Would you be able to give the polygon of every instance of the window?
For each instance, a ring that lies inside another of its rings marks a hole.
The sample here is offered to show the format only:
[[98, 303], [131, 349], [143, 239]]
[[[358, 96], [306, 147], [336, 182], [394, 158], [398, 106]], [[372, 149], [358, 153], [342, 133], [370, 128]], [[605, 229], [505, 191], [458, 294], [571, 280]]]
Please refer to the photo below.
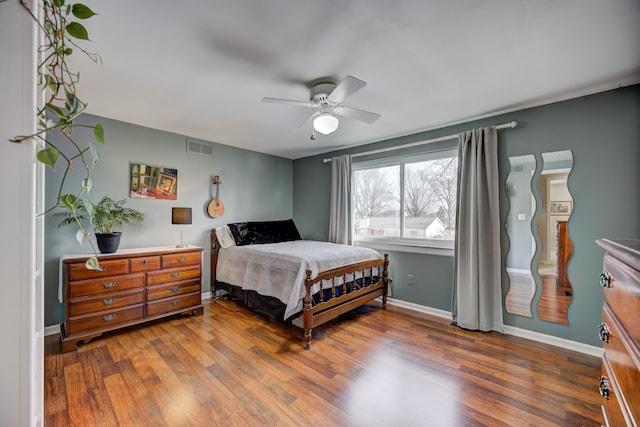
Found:
[[391, 159], [384, 159], [353, 164], [352, 190], [354, 234], [355, 241], [376, 241], [445, 248], [452, 248], [455, 237], [457, 174], [457, 148], [442, 151]]

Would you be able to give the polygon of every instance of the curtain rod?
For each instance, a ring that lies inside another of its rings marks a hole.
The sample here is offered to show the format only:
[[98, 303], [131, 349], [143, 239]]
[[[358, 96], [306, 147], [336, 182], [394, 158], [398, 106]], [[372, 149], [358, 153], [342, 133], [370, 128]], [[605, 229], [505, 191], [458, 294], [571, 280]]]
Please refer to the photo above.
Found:
[[[458, 134], [452, 134], [450, 135], [444, 136], [430, 139], [402, 145], [378, 149], [364, 152], [357, 153], [350, 155], [353, 157], [357, 157], [401, 149], [432, 143], [444, 141], [458, 138]], [[497, 130], [514, 128], [518, 125], [516, 121], [511, 121], [511, 122], [495, 126]], [[322, 160], [325, 163], [331, 162], [333, 160], [330, 158], [326, 158]]]

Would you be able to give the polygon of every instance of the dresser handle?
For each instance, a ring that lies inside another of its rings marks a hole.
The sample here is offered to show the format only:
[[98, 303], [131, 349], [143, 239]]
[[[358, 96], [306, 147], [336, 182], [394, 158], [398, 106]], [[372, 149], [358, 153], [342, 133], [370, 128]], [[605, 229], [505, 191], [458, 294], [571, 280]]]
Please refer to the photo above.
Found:
[[103, 300], [103, 305], [107, 306], [112, 305], [116, 302], [116, 298], [111, 298]]
[[116, 314], [111, 314], [103, 317], [103, 320], [106, 322], [112, 321], [116, 319]]
[[179, 289], [179, 288], [177, 285], [176, 287], [174, 287], [170, 289], [172, 293], [173, 292], [177, 292]]
[[599, 336], [600, 340], [607, 343], [609, 342], [610, 330], [609, 326], [605, 323], [601, 323], [599, 326]]
[[180, 272], [174, 272], [176, 273], [172, 273], [171, 276], [175, 278], [179, 277], [180, 276]]
[[603, 271], [600, 275], [600, 286], [603, 287], [611, 287], [611, 281], [612, 281], [610, 273], [607, 271]]
[[112, 288], [116, 286], [116, 282], [107, 282], [103, 284], [104, 289], [105, 288], [108, 289]]
[[145, 258], [143, 261], [143, 265], [147, 266], [145, 265], [147, 265], [147, 261]]
[[186, 262], [186, 258], [182, 257], [180, 258], [178, 258], [178, 262], [181, 263], [182, 263]]
[[174, 301], [170, 304], [173, 306], [175, 306], [179, 305], [179, 301]]
[[605, 376], [600, 376], [599, 380], [600, 382], [599, 388], [599, 392], [601, 396], [607, 399], [610, 399], [609, 392], [610, 394], [610, 387], [609, 382]]

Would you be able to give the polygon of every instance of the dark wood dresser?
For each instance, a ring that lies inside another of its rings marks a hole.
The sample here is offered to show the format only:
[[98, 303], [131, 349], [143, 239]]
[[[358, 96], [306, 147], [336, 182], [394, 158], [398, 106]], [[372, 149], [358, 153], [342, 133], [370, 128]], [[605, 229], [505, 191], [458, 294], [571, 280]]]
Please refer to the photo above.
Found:
[[102, 255], [98, 257], [102, 271], [87, 270], [84, 264], [90, 255], [73, 256], [63, 256], [61, 266], [64, 270], [63, 292], [66, 308], [65, 322], [61, 328], [62, 352], [75, 350], [77, 343], [82, 341], [86, 342], [108, 331], [176, 314], [186, 314], [199, 315], [203, 313], [201, 301], [202, 269], [202, 247], [190, 246], [186, 248], [166, 247], [122, 250], [114, 254]]
[[602, 322], [599, 328], [599, 335], [603, 343], [604, 353], [602, 363], [602, 375], [600, 379], [600, 393], [603, 397], [602, 411], [607, 426], [640, 426], [640, 240], [613, 240], [601, 239], [596, 243], [605, 250], [603, 269], [600, 280], [604, 295], [604, 302], [602, 314]]

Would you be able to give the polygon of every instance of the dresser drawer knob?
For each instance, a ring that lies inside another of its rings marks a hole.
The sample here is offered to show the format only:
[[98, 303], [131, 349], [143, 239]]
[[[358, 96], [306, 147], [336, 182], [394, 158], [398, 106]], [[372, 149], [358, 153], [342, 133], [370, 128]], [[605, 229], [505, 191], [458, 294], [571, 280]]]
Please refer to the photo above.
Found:
[[174, 272], [176, 273], [172, 273], [171, 276], [175, 278], [179, 277], [180, 276], [180, 272]]
[[103, 321], [107, 322], [112, 321], [116, 319], [116, 314], [111, 314], [103, 317]]
[[599, 380], [600, 384], [599, 387], [599, 392], [601, 396], [607, 399], [609, 399], [610, 387], [609, 382], [605, 376], [600, 376]]
[[601, 323], [599, 326], [599, 336], [600, 340], [607, 343], [609, 342], [610, 330], [609, 326], [605, 323]]
[[176, 287], [174, 287], [170, 289], [172, 293], [173, 292], [177, 292], [179, 289], [179, 288], [177, 285]]
[[107, 306], [115, 304], [116, 300], [116, 298], [111, 298], [103, 300], [103, 305]]
[[178, 262], [181, 263], [182, 263], [186, 262], [186, 258], [182, 257], [180, 258], [178, 258]]
[[114, 287], [116, 286], [116, 282], [106, 282], [108, 283], [104, 283], [103, 286], [105, 289], [109, 289]]
[[179, 305], [179, 301], [174, 301], [170, 304], [173, 306], [177, 306]]
[[143, 261], [143, 265], [147, 266], [145, 265], [147, 265], [147, 261], [145, 258]]
[[603, 287], [611, 287], [611, 281], [612, 281], [610, 273], [607, 271], [603, 271], [600, 275], [600, 286]]

